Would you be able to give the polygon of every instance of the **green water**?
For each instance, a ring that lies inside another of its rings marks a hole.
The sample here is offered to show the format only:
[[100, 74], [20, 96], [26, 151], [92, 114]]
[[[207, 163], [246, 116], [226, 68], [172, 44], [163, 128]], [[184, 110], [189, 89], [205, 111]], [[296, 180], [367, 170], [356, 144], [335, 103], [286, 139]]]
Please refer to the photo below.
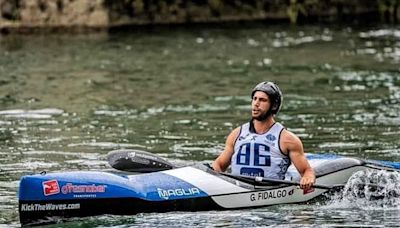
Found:
[[[0, 37], [0, 226], [18, 226], [17, 185], [21, 175], [43, 171], [76, 170], [111, 170], [104, 158], [108, 151], [120, 148], [133, 148], [151, 151], [179, 165], [212, 161], [223, 148], [226, 134], [235, 127], [248, 120], [250, 104], [249, 94], [255, 84], [264, 80], [271, 80], [278, 83], [284, 94], [283, 109], [276, 118], [302, 139], [306, 153], [328, 153], [365, 158], [394, 161], [400, 160], [400, 28], [395, 26], [341, 27], [243, 25], [239, 26], [206, 26], [141, 29], [88, 35], [17, 35]], [[221, 212], [142, 214], [135, 216], [102, 216], [66, 223], [64, 227], [89, 226], [169, 227], [174, 226], [263, 226], [290, 225], [302, 227], [313, 225], [393, 226], [399, 224], [400, 209], [394, 208], [375, 208], [367, 210], [349, 205], [337, 207], [321, 207], [318, 202], [302, 205], [284, 205], [257, 209]]]

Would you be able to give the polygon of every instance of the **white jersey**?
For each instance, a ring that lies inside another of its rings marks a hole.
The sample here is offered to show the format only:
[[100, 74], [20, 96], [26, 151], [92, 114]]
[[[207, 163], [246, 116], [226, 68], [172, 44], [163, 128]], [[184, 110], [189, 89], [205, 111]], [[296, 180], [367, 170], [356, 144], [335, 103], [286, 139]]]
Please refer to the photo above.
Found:
[[251, 121], [242, 125], [238, 136], [234, 144], [234, 153], [231, 160], [231, 164], [232, 174], [237, 175], [259, 176], [277, 179], [284, 179], [287, 170], [290, 164], [290, 158], [281, 151], [279, 143], [280, 141], [280, 135], [284, 127], [279, 123], [274, 123], [272, 127], [267, 132], [260, 134], [255, 133], [254, 127]]

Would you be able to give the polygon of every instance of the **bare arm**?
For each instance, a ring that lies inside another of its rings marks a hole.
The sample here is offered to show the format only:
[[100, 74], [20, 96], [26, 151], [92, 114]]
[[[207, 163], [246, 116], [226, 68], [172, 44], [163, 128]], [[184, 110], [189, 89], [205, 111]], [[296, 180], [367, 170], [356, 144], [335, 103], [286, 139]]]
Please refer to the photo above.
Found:
[[226, 170], [230, 164], [232, 155], [233, 155], [234, 151], [234, 144], [237, 137], [239, 133], [240, 128], [236, 128], [229, 134], [226, 140], [224, 149], [222, 152], [212, 164], [213, 169], [216, 171], [221, 172]]
[[308, 162], [305, 156], [302, 143], [298, 137], [292, 133], [286, 130], [282, 131], [281, 142], [282, 149], [288, 153], [291, 160], [301, 176], [300, 185], [301, 188], [306, 189], [310, 188], [315, 182], [315, 176], [314, 172], [312, 168]]

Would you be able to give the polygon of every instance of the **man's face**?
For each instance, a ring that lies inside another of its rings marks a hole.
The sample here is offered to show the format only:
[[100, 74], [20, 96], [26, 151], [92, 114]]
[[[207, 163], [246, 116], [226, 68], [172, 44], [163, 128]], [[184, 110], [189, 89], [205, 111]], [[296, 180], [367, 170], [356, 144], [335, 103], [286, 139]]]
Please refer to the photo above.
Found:
[[261, 91], [256, 91], [253, 96], [252, 103], [252, 118], [255, 119], [260, 120], [264, 120], [268, 117], [268, 113], [271, 104], [269, 98], [267, 94]]

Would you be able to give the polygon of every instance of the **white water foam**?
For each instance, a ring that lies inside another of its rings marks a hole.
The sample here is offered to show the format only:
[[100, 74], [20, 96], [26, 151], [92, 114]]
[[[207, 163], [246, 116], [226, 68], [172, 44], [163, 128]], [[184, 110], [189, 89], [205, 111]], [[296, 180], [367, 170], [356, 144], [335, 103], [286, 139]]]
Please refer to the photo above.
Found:
[[64, 110], [59, 109], [55, 108], [45, 108], [47, 109], [27, 110], [20, 109], [12, 110], [2, 110], [0, 111], [0, 115], [3, 116], [11, 118], [17, 118], [36, 119], [48, 119], [54, 116], [56, 116], [60, 115], [64, 113]]
[[368, 170], [357, 172], [350, 177], [342, 192], [337, 193], [331, 197], [331, 201], [324, 207], [331, 208], [353, 208], [355, 207], [363, 210], [400, 209], [400, 173], [383, 170]]

